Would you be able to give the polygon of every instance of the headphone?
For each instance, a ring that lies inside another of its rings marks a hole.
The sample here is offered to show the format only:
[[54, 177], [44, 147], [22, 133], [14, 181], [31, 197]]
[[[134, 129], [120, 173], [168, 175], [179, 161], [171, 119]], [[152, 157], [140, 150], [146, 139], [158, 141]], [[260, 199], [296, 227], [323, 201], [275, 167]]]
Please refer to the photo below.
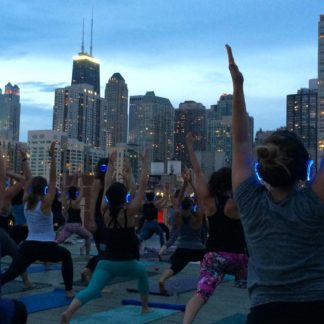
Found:
[[[306, 180], [307, 182], [311, 182], [313, 180], [313, 176], [315, 167], [314, 160], [310, 159], [306, 161], [307, 169], [307, 173]], [[256, 161], [254, 165], [254, 170], [257, 178], [260, 183], [263, 180], [259, 173], [259, 161]]]
[[[127, 204], [131, 202], [132, 198], [131, 194], [129, 193], [131, 192], [127, 192], [127, 194], [125, 196], [125, 203], [127, 203]], [[104, 201], [106, 205], [110, 206], [110, 203], [108, 198], [106, 194], [104, 194]]]
[[[42, 196], [45, 196], [48, 192], [48, 186], [46, 186], [48, 185], [44, 186], [42, 194]], [[31, 194], [32, 193], [32, 189], [30, 186], [28, 189], [28, 193]]]
[[[80, 193], [79, 190], [76, 190], [75, 193], [75, 198], [79, 197]], [[69, 189], [66, 194], [68, 199], [72, 198], [70, 196], [70, 194]]]
[[106, 173], [108, 169], [108, 165], [106, 164], [100, 164], [99, 169], [100, 172], [102, 173]]

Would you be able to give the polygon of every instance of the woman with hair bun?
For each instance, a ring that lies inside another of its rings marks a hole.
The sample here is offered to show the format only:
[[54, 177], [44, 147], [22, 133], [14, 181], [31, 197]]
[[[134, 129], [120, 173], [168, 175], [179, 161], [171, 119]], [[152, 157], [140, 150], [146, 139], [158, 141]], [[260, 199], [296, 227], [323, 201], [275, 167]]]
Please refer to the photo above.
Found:
[[52, 142], [49, 153], [51, 162], [50, 167], [50, 172], [49, 184], [44, 177], [37, 176], [30, 179], [24, 191], [24, 200], [25, 204], [24, 211], [29, 231], [27, 239], [19, 245], [18, 252], [10, 266], [2, 276], [2, 283], [4, 284], [14, 279], [20, 274], [26, 271], [28, 266], [37, 260], [45, 262], [62, 262], [62, 273], [67, 297], [74, 297], [74, 292], [72, 287], [73, 283], [73, 266], [70, 252], [65, 248], [58, 245], [55, 241], [55, 233], [53, 227], [53, 215], [51, 210], [51, 206], [56, 192], [56, 170], [55, 155], [54, 151], [56, 142]]
[[240, 216], [232, 197], [231, 168], [224, 167], [211, 174], [208, 183], [206, 180], [194, 151], [194, 135], [189, 132], [186, 136], [186, 145], [194, 173], [194, 180], [197, 197], [201, 203], [208, 221], [208, 237], [206, 243], [206, 252], [201, 263], [200, 270], [200, 274], [195, 295], [191, 298], [187, 304], [183, 323], [188, 324], [192, 322], [199, 311], [208, 301], [213, 294], [216, 288], [222, 281], [226, 273], [227, 274], [235, 275], [236, 283], [236, 287], [245, 287], [247, 271], [247, 265], [248, 259], [243, 230], [240, 220]]
[[293, 324], [321, 324], [324, 320], [324, 166], [320, 167], [317, 174], [310, 184], [302, 188], [297, 183], [309, 180], [311, 162], [307, 151], [302, 143], [294, 133], [286, 131], [277, 131], [268, 138], [263, 146], [256, 148], [258, 162], [254, 168], [243, 89], [243, 77], [234, 61], [231, 48], [226, 44], [233, 87], [233, 110], [232, 114], [233, 148], [232, 181], [235, 201], [239, 210], [249, 253], [248, 287], [251, 301], [251, 307], [246, 324], [272, 324], [276, 323]]
[[144, 196], [148, 175], [148, 168], [147, 153], [143, 159], [141, 174], [138, 191], [133, 200], [128, 204], [126, 198], [128, 191], [125, 185], [119, 182], [112, 182], [116, 152], [113, 152], [109, 158], [109, 165], [105, 177], [105, 190], [101, 206], [101, 210], [103, 221], [107, 227], [107, 232], [106, 249], [93, 274], [87, 288], [78, 293], [66, 311], [61, 316], [61, 324], [69, 323], [72, 316], [79, 308], [87, 302], [96, 297], [105, 286], [116, 276], [120, 276], [138, 279], [138, 284], [142, 305], [142, 312], [148, 312], [148, 297], [149, 287], [147, 273], [143, 264], [138, 261], [139, 257], [139, 244], [138, 239], [135, 233], [135, 216], [141, 206], [141, 202]]

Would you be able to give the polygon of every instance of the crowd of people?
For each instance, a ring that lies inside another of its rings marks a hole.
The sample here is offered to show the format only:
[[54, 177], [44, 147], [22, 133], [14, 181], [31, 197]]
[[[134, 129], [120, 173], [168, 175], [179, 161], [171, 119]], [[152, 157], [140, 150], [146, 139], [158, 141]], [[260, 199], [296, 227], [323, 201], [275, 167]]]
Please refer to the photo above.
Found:
[[[243, 90], [243, 76], [235, 63], [230, 46], [226, 46], [233, 85], [232, 134], [233, 149], [232, 166], [218, 169], [206, 180], [194, 150], [195, 135], [191, 133], [186, 134], [186, 146], [192, 168], [183, 170], [182, 186], [172, 188], [170, 183], [165, 183], [163, 196], [157, 197], [154, 188], [147, 188], [149, 173], [149, 161], [147, 151], [141, 158], [141, 174], [136, 186], [130, 165], [126, 158], [121, 182], [116, 181], [116, 152], [111, 152], [108, 158], [99, 160], [88, 203], [90, 212], [81, 220], [81, 206], [84, 190], [81, 176], [76, 174], [68, 187], [65, 182], [61, 192], [56, 186], [55, 143], [51, 145], [49, 152], [50, 166], [49, 180], [39, 176], [31, 177], [26, 152], [21, 148], [22, 174], [16, 174], [6, 169], [5, 162], [0, 151], [0, 248], [1, 256], [9, 255], [12, 259], [11, 265], [1, 274], [1, 286], [21, 275], [25, 288], [32, 286], [25, 269], [35, 261], [47, 263], [61, 262], [63, 279], [67, 297], [73, 300], [61, 316], [60, 323], [69, 323], [75, 312], [83, 305], [97, 296], [103, 288], [117, 276], [137, 279], [143, 314], [149, 311], [149, 284], [147, 271], [140, 260], [141, 245], [156, 233], [160, 239], [159, 259], [174, 244], [176, 248], [170, 258], [170, 265], [159, 278], [160, 294], [167, 294], [166, 281], [181, 272], [190, 261], [200, 261], [200, 269], [197, 273], [197, 290], [187, 303], [183, 319], [184, 324], [192, 323], [198, 313], [207, 302], [226, 274], [235, 275], [235, 287], [248, 288], [251, 305], [246, 324], [319, 324], [324, 322], [324, 164], [312, 171], [309, 155], [301, 141], [294, 133], [287, 131], [275, 131], [253, 155]], [[81, 252], [90, 259], [80, 275], [88, 284], [86, 288], [75, 294], [73, 287], [73, 263], [70, 251], [60, 245], [74, 233], [85, 240]], [[0, 293], [0, 313], [7, 323], [26, 323], [27, 313], [24, 304], [17, 300], [3, 299]], [[158, 211], [165, 209], [167, 222], [158, 222]], [[93, 240], [98, 254], [90, 258], [90, 248]], [[15, 226], [8, 225], [10, 214], [14, 218]]]

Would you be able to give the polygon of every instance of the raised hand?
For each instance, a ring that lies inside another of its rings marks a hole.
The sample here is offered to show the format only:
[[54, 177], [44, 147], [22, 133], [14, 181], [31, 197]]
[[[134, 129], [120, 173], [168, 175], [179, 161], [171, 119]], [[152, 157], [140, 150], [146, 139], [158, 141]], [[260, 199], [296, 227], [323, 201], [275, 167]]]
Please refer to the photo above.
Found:
[[50, 147], [49, 150], [49, 155], [50, 157], [54, 157], [55, 155], [54, 156], [56, 142], [52, 142]]
[[193, 146], [193, 144], [195, 140], [195, 139], [192, 133], [190, 132], [188, 132], [185, 137], [186, 142], [187, 146]]
[[244, 79], [242, 74], [239, 70], [234, 60], [231, 47], [227, 44], [225, 45], [227, 52], [229, 65], [229, 69], [231, 74], [233, 85], [235, 87], [242, 87], [243, 85]]
[[20, 155], [22, 160], [26, 160], [27, 158], [27, 151], [26, 147], [25, 147], [21, 145], [19, 145], [18, 148]]

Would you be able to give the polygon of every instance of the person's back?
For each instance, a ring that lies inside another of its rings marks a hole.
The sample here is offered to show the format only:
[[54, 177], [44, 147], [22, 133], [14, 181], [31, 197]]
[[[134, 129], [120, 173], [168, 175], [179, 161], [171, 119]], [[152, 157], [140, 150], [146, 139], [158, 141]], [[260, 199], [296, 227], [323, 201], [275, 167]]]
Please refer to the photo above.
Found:
[[279, 293], [282, 299], [293, 301], [318, 299], [320, 295], [324, 300], [324, 242], [323, 238], [324, 226], [324, 203], [317, 198], [310, 188], [294, 189], [286, 198], [279, 202], [274, 202], [265, 187], [259, 183], [255, 177], [248, 180], [239, 187], [235, 196], [239, 204], [241, 215], [241, 220], [245, 230], [250, 258], [250, 262], [248, 283], [250, 290], [252, 306], [277, 300]]
[[[312, 180], [312, 162], [304, 145], [295, 133], [284, 130], [276, 131], [265, 140], [264, 144], [256, 148], [257, 161], [253, 164], [253, 158], [249, 133], [243, 86], [244, 79], [234, 60], [230, 46], [226, 45], [233, 85], [233, 108], [232, 123], [233, 135], [232, 182], [235, 200], [239, 209], [249, 252], [249, 268], [248, 283], [251, 300], [251, 307], [246, 324], [270, 324], [274, 323], [297, 324], [322, 324], [324, 319], [324, 244], [323, 240], [324, 220], [324, 165], [321, 165], [316, 176]], [[299, 190], [300, 182], [306, 183], [307, 188]]]

